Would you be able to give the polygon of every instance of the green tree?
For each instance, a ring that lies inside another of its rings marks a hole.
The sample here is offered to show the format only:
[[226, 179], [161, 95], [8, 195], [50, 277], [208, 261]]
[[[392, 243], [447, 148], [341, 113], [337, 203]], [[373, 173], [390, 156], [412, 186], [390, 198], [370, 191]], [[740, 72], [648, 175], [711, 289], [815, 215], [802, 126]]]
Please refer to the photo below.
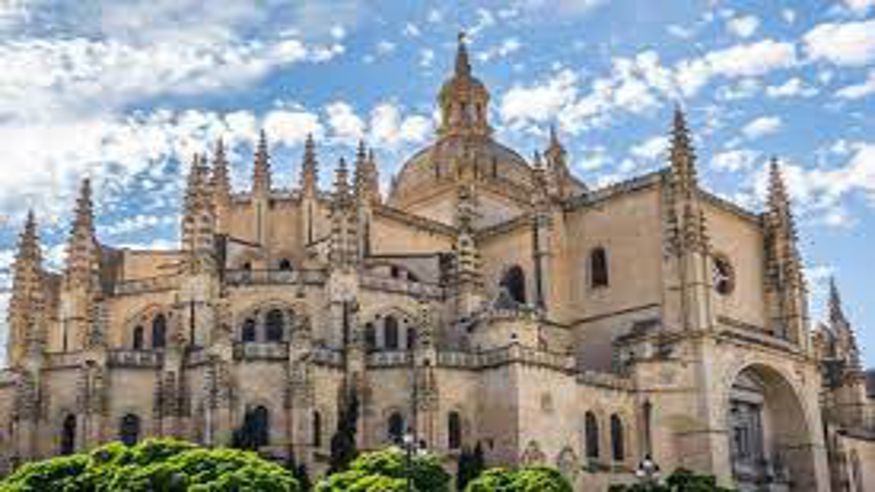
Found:
[[[348, 471], [333, 474], [321, 481], [315, 488], [316, 492], [355, 491], [390, 492], [407, 490], [407, 456], [401, 449], [394, 447], [383, 450], [362, 454], [351, 462]], [[422, 492], [444, 492], [449, 490], [450, 476], [443, 468], [434, 455], [414, 456], [411, 461], [411, 476], [413, 489]]]
[[0, 490], [11, 492], [33, 492], [51, 490], [63, 492], [89, 491], [93, 490], [143, 492], [159, 490], [169, 492], [198, 491], [237, 491], [298, 492], [299, 486], [292, 474], [280, 466], [258, 457], [255, 453], [230, 449], [206, 449], [185, 442], [168, 439], [154, 439], [129, 447], [115, 442], [96, 449], [90, 453], [55, 458], [24, 465], [0, 483]]
[[544, 467], [527, 467], [517, 469], [497, 468], [489, 469], [467, 485], [466, 492], [572, 492], [572, 486], [556, 469]]
[[478, 441], [473, 451], [466, 447], [463, 448], [458, 458], [457, 466], [456, 485], [456, 490], [465, 490], [466, 485], [479, 476], [484, 469], [485, 463], [481, 443]]
[[331, 439], [330, 445], [331, 455], [330, 453], [329, 472], [334, 473], [346, 470], [349, 465], [356, 457], [358, 453], [356, 445], [356, 441], [357, 423], [359, 415], [359, 403], [357, 395], [354, 390], [342, 405], [338, 416], [337, 429]]

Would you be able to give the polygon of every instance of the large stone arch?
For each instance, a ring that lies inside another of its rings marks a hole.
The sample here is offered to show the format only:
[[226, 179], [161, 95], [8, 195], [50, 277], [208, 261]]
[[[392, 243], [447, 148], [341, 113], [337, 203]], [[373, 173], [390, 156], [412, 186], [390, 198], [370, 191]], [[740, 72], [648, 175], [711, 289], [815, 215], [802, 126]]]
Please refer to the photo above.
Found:
[[818, 468], [816, 454], [818, 425], [816, 419], [812, 419], [808, 400], [803, 397], [803, 388], [784, 367], [762, 361], [749, 361], [736, 364], [727, 371], [719, 407], [725, 424], [729, 465], [729, 469], [736, 483], [764, 479], [776, 482], [786, 481], [792, 490], [818, 490]]

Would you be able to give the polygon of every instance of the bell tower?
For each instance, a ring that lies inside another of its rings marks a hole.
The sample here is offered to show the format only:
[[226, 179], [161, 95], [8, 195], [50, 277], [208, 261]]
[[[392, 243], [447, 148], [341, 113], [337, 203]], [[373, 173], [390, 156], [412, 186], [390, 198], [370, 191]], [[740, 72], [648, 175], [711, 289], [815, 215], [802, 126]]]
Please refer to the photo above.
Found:
[[488, 123], [488, 105], [490, 96], [488, 91], [480, 80], [473, 76], [466, 45], [464, 32], [458, 35], [458, 44], [453, 75], [445, 82], [440, 91], [438, 99], [441, 115], [441, 123], [438, 131], [439, 137], [456, 136], [489, 136], [492, 130]]

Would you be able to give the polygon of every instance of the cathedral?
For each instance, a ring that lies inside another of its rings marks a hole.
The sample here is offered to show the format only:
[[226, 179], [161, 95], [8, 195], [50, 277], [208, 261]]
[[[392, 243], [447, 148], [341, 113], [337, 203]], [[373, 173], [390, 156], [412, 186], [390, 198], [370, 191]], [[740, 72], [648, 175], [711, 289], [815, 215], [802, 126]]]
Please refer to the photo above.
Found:
[[479, 444], [489, 465], [544, 464], [558, 468], [580, 490], [606, 490], [610, 484], [636, 482], [643, 462], [658, 465], [664, 476], [679, 466], [711, 474], [743, 491], [875, 491], [875, 406], [869, 398], [853, 330], [833, 282], [826, 321], [812, 323], [792, 212], [778, 161], [772, 160], [765, 210], [749, 211], [700, 187], [690, 128], [680, 108], [672, 116], [666, 168], [605, 187], [595, 188], [570, 172], [567, 153], [554, 130], [541, 151], [527, 158], [495, 140], [489, 121], [490, 91], [473, 73], [465, 42], [460, 39], [451, 73], [437, 94], [440, 121], [432, 142], [409, 158], [381, 193], [376, 156], [362, 143], [353, 157], [334, 164], [332, 189], [320, 189], [317, 143], [307, 139], [296, 189], [273, 187], [268, 135], [260, 134], [247, 190], [233, 190], [222, 140], [206, 155], [195, 155], [187, 175], [177, 250], [113, 248], [96, 237], [90, 183], [84, 179], [75, 206], [63, 272], [43, 268], [36, 217], [27, 215], [14, 265], [6, 368], [0, 374], [0, 467], [7, 472], [25, 461], [86, 450], [111, 439], [131, 443], [152, 436], [174, 436], [217, 447], [244, 440], [276, 460], [292, 455], [319, 473], [328, 465], [331, 437], [353, 411], [358, 450], [374, 449], [404, 441], [436, 453], [451, 471], [461, 450]]

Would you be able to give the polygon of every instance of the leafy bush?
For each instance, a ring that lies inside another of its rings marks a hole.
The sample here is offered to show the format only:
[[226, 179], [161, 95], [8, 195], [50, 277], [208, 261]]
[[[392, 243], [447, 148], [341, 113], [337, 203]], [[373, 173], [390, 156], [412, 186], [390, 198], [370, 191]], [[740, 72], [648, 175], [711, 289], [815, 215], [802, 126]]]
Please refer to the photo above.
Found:
[[0, 484], [0, 490], [12, 492], [33, 492], [51, 490], [58, 492], [99, 491], [119, 491], [144, 492], [158, 490], [170, 492], [195, 491], [241, 491], [296, 492], [300, 489], [292, 474], [280, 466], [262, 459], [254, 453], [229, 449], [205, 449], [186, 442], [169, 439], [145, 440], [132, 448], [118, 443], [111, 443], [96, 449], [89, 454], [80, 454], [30, 463], [17, 470]]
[[[362, 454], [352, 461], [347, 471], [333, 474], [320, 482], [314, 489], [318, 492], [351, 491], [372, 491], [391, 492], [407, 490], [407, 472], [406, 455], [401, 449], [392, 447], [384, 450]], [[414, 456], [411, 465], [412, 470], [411, 477], [414, 490], [425, 492], [443, 492], [449, 490], [450, 475], [443, 469], [434, 455]]]
[[545, 467], [530, 467], [517, 469], [495, 468], [486, 471], [467, 485], [466, 492], [572, 492], [572, 486], [561, 474], [558, 470]]

